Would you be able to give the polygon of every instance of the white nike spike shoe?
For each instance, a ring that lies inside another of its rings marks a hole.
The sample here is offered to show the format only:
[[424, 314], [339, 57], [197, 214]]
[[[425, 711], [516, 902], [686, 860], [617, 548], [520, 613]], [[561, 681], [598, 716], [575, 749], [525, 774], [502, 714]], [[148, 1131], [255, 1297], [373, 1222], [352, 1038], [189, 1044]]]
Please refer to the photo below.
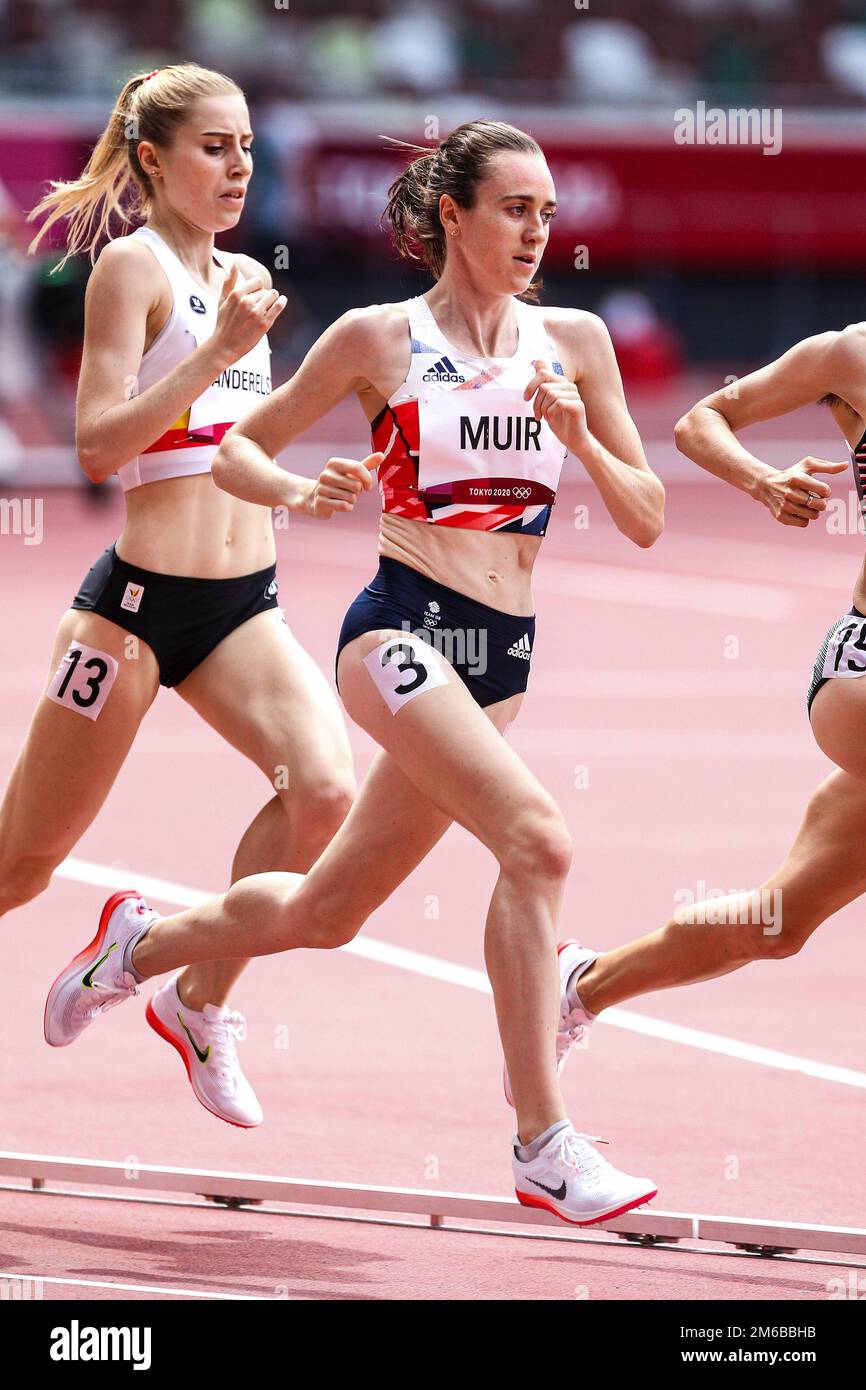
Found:
[[47, 997], [44, 1014], [44, 1036], [49, 1045], [59, 1047], [72, 1043], [97, 1016], [139, 993], [134, 977], [123, 969], [124, 952], [130, 939], [159, 918], [159, 914], [147, 905], [137, 891], [129, 890], [114, 894], [103, 907], [96, 936], [69, 964], [54, 981]]
[[569, 1223], [584, 1226], [611, 1219], [647, 1202], [657, 1195], [657, 1187], [650, 1179], [633, 1177], [617, 1170], [588, 1142], [595, 1137], [580, 1134], [569, 1125], [553, 1135], [533, 1160], [521, 1161], [517, 1152], [518, 1138], [514, 1138], [513, 1163], [516, 1196], [521, 1205], [545, 1209]]
[[243, 1074], [236, 1054], [236, 1042], [246, 1037], [246, 1025], [242, 1014], [208, 1003], [201, 1012], [182, 1004], [177, 987], [177, 974], [157, 991], [147, 1005], [146, 1018], [152, 1029], [176, 1049], [182, 1058], [195, 1096], [208, 1111], [231, 1125], [247, 1128], [262, 1124], [263, 1112], [252, 1087]]
[[[567, 940], [560, 943], [557, 948], [560, 977], [560, 1020], [555, 1042], [557, 1073], [561, 1075], [573, 1046], [581, 1043], [586, 1036], [595, 1016], [589, 1016], [583, 1008], [572, 1009], [567, 1000], [566, 994], [569, 981], [574, 970], [582, 965], [586, 967], [597, 958], [599, 953], [583, 946], [575, 940]], [[514, 1106], [507, 1066], [503, 1064], [503, 1085], [506, 1100], [510, 1106]]]

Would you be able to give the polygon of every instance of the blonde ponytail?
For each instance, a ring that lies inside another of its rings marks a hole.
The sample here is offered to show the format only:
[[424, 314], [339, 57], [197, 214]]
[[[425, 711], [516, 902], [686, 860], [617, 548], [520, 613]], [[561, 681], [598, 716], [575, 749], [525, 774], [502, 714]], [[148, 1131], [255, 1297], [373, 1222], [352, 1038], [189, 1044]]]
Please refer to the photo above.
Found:
[[50, 273], [57, 273], [71, 256], [86, 251], [93, 265], [98, 247], [104, 236], [111, 236], [109, 225], [114, 215], [125, 224], [146, 220], [154, 201], [153, 183], [140, 164], [137, 151], [140, 142], [146, 140], [165, 148], [170, 147], [175, 132], [189, 119], [191, 105], [203, 96], [243, 93], [236, 83], [226, 75], [188, 63], [168, 66], [147, 74], [138, 74], [128, 79], [119, 95], [106, 128], [101, 135], [82, 174], [73, 181], [50, 181], [50, 190], [26, 216], [30, 222], [45, 213], [49, 214], [27, 249], [33, 255], [42, 239], [59, 219], [68, 219], [65, 255]]

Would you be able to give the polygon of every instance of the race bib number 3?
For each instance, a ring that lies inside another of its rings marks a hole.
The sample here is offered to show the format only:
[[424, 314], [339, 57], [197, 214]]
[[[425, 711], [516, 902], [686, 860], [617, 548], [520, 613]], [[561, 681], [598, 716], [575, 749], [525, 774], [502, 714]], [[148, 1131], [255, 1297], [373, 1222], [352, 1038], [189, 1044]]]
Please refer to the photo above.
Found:
[[103, 707], [118, 672], [118, 663], [111, 655], [72, 641], [46, 691], [47, 698], [94, 721]]
[[404, 637], [390, 638], [369, 653], [364, 662], [376, 686], [392, 713], [396, 714], [408, 702], [426, 691], [448, 684], [448, 677], [442, 660], [423, 639], [408, 634]]

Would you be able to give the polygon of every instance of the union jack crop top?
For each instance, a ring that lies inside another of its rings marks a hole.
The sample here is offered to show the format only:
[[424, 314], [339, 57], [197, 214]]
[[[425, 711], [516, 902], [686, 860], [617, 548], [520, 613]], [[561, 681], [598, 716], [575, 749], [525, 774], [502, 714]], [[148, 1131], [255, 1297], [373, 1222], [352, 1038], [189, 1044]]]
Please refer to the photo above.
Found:
[[514, 299], [518, 329], [518, 349], [510, 358], [475, 358], [460, 353], [444, 338], [425, 299], [420, 295], [398, 305], [407, 311], [411, 341], [409, 374], [371, 425], [373, 450], [385, 454], [378, 473], [383, 512], [443, 526], [544, 536], [548, 525], [566, 451], [547, 423], [535, 419], [532, 403], [522, 395], [535, 370], [534, 359], [546, 359], [554, 372], [564, 373], [544, 324], [544, 308]]
[[[270, 347], [264, 334], [249, 352], [225, 369], [164, 433], [137, 456], [116, 470], [124, 492], [157, 480], [208, 472], [220, 441], [231, 425], [271, 390]], [[220, 296], [197, 283], [162, 237], [148, 226], [140, 226], [131, 236], [146, 243], [164, 270], [172, 290], [172, 309], [169, 319], [141, 359], [138, 375], [139, 393], [163, 378], [215, 332]], [[227, 271], [232, 263], [215, 250], [215, 256]], [[245, 276], [239, 271], [238, 284], [242, 284]]]

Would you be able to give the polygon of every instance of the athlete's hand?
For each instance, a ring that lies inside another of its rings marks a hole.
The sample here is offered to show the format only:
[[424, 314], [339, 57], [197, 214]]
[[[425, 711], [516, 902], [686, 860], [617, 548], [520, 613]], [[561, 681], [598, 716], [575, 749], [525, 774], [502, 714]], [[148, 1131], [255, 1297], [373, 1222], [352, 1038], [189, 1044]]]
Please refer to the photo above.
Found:
[[591, 438], [586, 423], [585, 407], [576, 384], [551, 369], [550, 364], [543, 359], [536, 359], [533, 364], [536, 369], [523, 394], [526, 401], [533, 400], [533, 408], [536, 419], [545, 420], [561, 443], [578, 457]]
[[373, 487], [372, 472], [378, 467], [384, 456], [378, 451], [361, 461], [339, 458], [331, 458], [311, 488], [304, 509], [311, 516], [328, 519], [337, 511], [351, 511], [362, 491], [370, 491]]
[[273, 289], [265, 289], [260, 277], [245, 280], [242, 288], [237, 285], [238, 271], [237, 262], [234, 260], [222, 286], [213, 341], [227, 357], [229, 363], [233, 363], [248, 353], [271, 327], [286, 305], [288, 299]]
[[832, 494], [830, 485], [817, 479], [814, 475], [820, 473], [839, 473], [847, 470], [849, 464], [845, 462], [833, 462], [807, 457], [786, 470], [779, 470], [765, 476], [758, 485], [756, 495], [780, 524], [802, 527], [817, 519], [826, 508], [826, 499]]

